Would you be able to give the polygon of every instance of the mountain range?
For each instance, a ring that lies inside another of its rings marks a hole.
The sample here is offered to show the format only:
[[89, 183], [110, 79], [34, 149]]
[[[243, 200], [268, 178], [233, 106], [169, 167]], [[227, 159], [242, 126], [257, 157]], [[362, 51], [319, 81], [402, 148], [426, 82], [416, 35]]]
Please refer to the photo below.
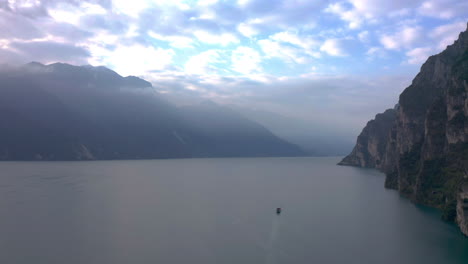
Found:
[[47, 65], [34, 62], [18, 67], [3, 67], [0, 71], [0, 160], [82, 160], [216, 157], [302, 156], [306, 153], [299, 147], [284, 140], [271, 133], [268, 129], [230, 109], [211, 102], [207, 102], [188, 107], [177, 107], [164, 99], [156, 92], [151, 83], [133, 76], [123, 77], [106, 67], [80, 66], [58, 63]]

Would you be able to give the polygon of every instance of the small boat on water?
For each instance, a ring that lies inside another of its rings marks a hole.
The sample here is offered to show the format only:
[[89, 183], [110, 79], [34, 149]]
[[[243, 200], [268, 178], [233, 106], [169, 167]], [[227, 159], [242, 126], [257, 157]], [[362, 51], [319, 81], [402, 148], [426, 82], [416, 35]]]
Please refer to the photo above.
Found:
[[277, 215], [281, 214], [282, 208], [277, 208], [276, 210], [276, 214], [279, 214]]

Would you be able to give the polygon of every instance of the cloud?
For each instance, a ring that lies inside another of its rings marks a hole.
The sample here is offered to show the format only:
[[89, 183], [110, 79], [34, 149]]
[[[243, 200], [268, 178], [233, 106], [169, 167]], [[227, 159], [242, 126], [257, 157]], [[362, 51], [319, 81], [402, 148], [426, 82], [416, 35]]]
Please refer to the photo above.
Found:
[[216, 4], [219, 1], [217, 0], [201, 0], [197, 2], [197, 5], [204, 6], [208, 6]]
[[126, 0], [113, 0], [112, 5], [113, 11], [117, 13], [121, 13], [135, 18], [143, 11], [148, 8], [151, 7], [151, 1], [145, 0], [134, 0], [130, 1]]
[[414, 27], [409, 26], [405, 26], [398, 31], [392, 34], [384, 34], [380, 37], [380, 41], [383, 46], [387, 49], [392, 50], [399, 50], [403, 48], [411, 48], [414, 44], [422, 39], [421, 27], [418, 26]]
[[464, 21], [460, 21], [452, 23], [443, 25], [437, 27], [429, 34], [431, 38], [436, 39], [434, 40], [439, 40], [437, 47], [440, 51], [444, 49], [449, 45], [453, 44], [454, 40], [458, 37], [459, 33], [466, 29], [466, 22]]
[[433, 49], [430, 47], [418, 47], [420, 48], [415, 48], [410, 50], [406, 52], [406, 56], [408, 57], [407, 63], [412, 64], [420, 65], [421, 64], [425, 61], [426, 61], [429, 56], [432, 55]]
[[0, 38], [9, 39], [25, 39], [38, 38], [42, 37], [46, 34], [36, 26], [31, 18], [23, 16], [7, 11], [0, 9]]
[[126, 16], [112, 13], [104, 15], [94, 14], [88, 14], [84, 15], [79, 18], [79, 23], [80, 27], [90, 30], [104, 30], [110, 32], [114, 34], [121, 34], [128, 30], [129, 26], [133, 23], [126, 22], [127, 18]]
[[179, 36], [175, 35], [171, 36], [158, 34], [152, 31], [151, 30], [148, 34], [150, 37], [167, 42], [168, 42], [171, 47], [176, 48], [182, 49], [185, 48], [194, 48], [193, 43], [194, 45], [194, 40], [191, 38], [184, 36]]
[[344, 129], [354, 136], [358, 133], [369, 119], [373, 118], [375, 114], [391, 107], [397, 102], [399, 93], [410, 83], [410, 78], [398, 75], [378, 76], [363, 78], [358, 78], [350, 76], [316, 76], [285, 78], [265, 75], [264, 78], [270, 81], [260, 82], [244, 77], [233, 77], [207, 76], [202, 78], [180, 75], [171, 75], [155, 80], [157, 89], [163, 91], [177, 102], [188, 104], [197, 99], [207, 98], [220, 103], [226, 103], [240, 105], [250, 108], [255, 108], [282, 114], [307, 121], [316, 126], [322, 126], [328, 129]]
[[78, 7], [68, 4], [61, 4], [54, 8], [50, 8], [48, 11], [48, 15], [52, 17], [55, 21], [59, 22], [72, 24], [76, 26], [80, 24], [80, 18], [86, 15], [103, 15], [107, 14], [107, 10], [102, 7], [102, 6], [85, 2]]
[[46, 63], [61, 62], [65, 62], [75, 64], [85, 64], [90, 56], [89, 52], [86, 48], [74, 45], [54, 42], [46, 41], [33, 41], [31, 42], [11, 42], [6, 50], [16, 54], [16, 58], [22, 63], [30, 62], [32, 57], [36, 60]]
[[254, 36], [258, 34], [260, 32], [253, 27], [247, 23], [241, 23], [237, 26], [237, 30], [243, 35], [249, 38]]
[[337, 15], [342, 20], [348, 23], [349, 28], [354, 29], [360, 28], [365, 24], [374, 24], [388, 17], [403, 16], [408, 15], [411, 8], [417, 7], [420, 0], [409, 1], [403, 0], [395, 0], [391, 1], [385, 0], [349, 0], [343, 2], [333, 3], [329, 4], [325, 11]]
[[194, 32], [194, 36], [199, 40], [197, 41], [203, 42], [209, 44], [219, 44], [223, 46], [226, 46], [230, 44], [238, 43], [240, 42], [238, 38], [234, 35], [229, 33], [223, 33], [219, 35], [213, 34], [210, 33], [205, 31], [199, 30], [198, 30]]
[[328, 39], [321, 45], [320, 50], [326, 53], [331, 56], [347, 56], [347, 54], [344, 50], [343, 44], [343, 40], [339, 39]]
[[280, 42], [291, 44], [291, 45], [296, 46], [304, 50], [304, 52], [315, 57], [316, 53], [314, 50], [319, 44], [319, 42], [311, 37], [312, 36], [303, 36], [301, 37], [296, 33], [291, 32], [287, 31], [283, 31], [270, 36], [270, 39]]
[[[343, 3], [331, 3], [325, 10], [325, 11], [339, 16], [340, 18], [348, 23], [349, 28], [354, 29], [360, 28], [363, 22], [366, 18], [366, 16], [363, 16], [355, 9], [348, 7]], [[367, 18], [371, 18], [371, 16], [367, 14]]]
[[450, 19], [455, 17], [461, 15], [466, 17], [466, 10], [468, 10], [468, 1], [450, 0], [430, 0], [428, 1], [424, 1], [418, 9], [419, 14], [426, 16], [433, 17], [441, 19]]
[[[395, 79], [377, 78], [404, 71], [403, 79], [409, 79], [418, 69], [416, 65], [453, 42], [466, 25], [467, 1], [447, 0], [313, 0], [272, 1], [268, 0], [204, 0], [200, 1], [146, 0], [84, 0], [0, 1], [0, 62], [27, 62], [33, 60], [45, 62], [59, 61], [80, 64], [103, 64], [124, 75], [151, 77], [154, 85], [166, 93], [184, 96], [200, 96], [225, 102], [234, 101], [261, 105], [273, 109], [306, 116], [315, 111], [330, 113], [333, 117], [363, 122], [368, 118], [364, 110], [373, 115], [383, 105], [391, 106], [396, 100], [399, 82]], [[362, 72], [376, 77], [370, 81]], [[368, 96], [379, 98], [375, 105]], [[349, 68], [349, 62], [363, 62]], [[369, 99], [373, 107], [363, 104]], [[356, 118], [351, 116], [348, 112], [356, 113]], [[382, 85], [393, 92], [382, 89]]]
[[294, 63], [302, 64], [306, 62], [306, 58], [302, 55], [300, 50], [294, 47], [284, 45], [279, 42], [269, 39], [264, 39], [257, 42], [264, 54], [266, 58], [280, 58], [284, 62], [289, 64]]
[[376, 46], [369, 48], [366, 52], [366, 54], [370, 60], [381, 58], [385, 58], [388, 56], [384, 48], [380, 47], [374, 47]]
[[466, 28], [465, 22], [456, 22], [448, 24], [442, 25], [435, 28], [428, 34], [428, 38], [438, 45], [417, 47], [406, 51], [405, 54], [408, 58], [406, 62], [412, 64], [419, 65], [426, 61], [429, 56], [437, 53], [442, 51], [449, 45], [453, 44], [454, 40], [457, 38], [458, 34]]
[[184, 67], [186, 73], [190, 74], [201, 75], [212, 74], [219, 73], [220, 70], [212, 64], [224, 62], [221, 55], [221, 51], [217, 50], [208, 50], [196, 55], [189, 58]]
[[370, 40], [370, 36], [368, 35], [370, 35], [369, 31], [365, 30], [367, 31], [363, 31], [358, 34], [358, 38], [361, 42], [365, 43], [368, 43]]
[[291, 63], [304, 64], [312, 57], [316, 58], [320, 57], [320, 53], [318, 50], [319, 42], [309, 36], [300, 36], [296, 33], [287, 31], [283, 31], [271, 35], [266, 39], [262, 39], [257, 42], [263, 52], [267, 58], [279, 58], [287, 63]]
[[237, 72], [245, 74], [249, 74], [262, 71], [260, 64], [261, 60], [261, 57], [259, 53], [253, 49], [248, 47], [237, 47], [232, 53], [232, 69]]
[[130, 75], [141, 76], [148, 72], [162, 70], [172, 64], [173, 57], [176, 53], [171, 49], [156, 48], [151, 46], [143, 46], [139, 44], [127, 45], [119, 45], [113, 50], [102, 50], [97, 46], [93, 46], [90, 51], [97, 53], [90, 61], [92, 64], [105, 65], [113, 69], [123, 75]]

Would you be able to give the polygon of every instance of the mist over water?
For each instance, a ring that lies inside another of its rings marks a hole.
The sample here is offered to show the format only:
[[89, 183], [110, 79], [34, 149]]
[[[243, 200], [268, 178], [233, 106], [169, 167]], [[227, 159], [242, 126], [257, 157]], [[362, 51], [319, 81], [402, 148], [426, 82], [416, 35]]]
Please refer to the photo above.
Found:
[[[0, 162], [0, 263], [186, 263], [409, 263], [438, 263], [459, 264], [468, 262], [468, 240], [461, 235], [455, 225], [442, 222], [438, 210], [418, 206], [399, 196], [397, 192], [383, 188], [384, 175], [374, 170], [336, 166], [337, 158], [258, 158], [254, 159], [207, 159], [77, 162]], [[276, 214], [276, 207], [283, 207], [281, 215]]]

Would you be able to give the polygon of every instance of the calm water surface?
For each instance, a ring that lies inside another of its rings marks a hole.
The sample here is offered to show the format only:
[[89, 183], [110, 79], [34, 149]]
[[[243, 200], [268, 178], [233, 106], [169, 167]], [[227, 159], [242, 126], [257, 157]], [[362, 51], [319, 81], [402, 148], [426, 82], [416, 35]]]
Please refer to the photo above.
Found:
[[[260, 158], [256, 159], [214, 159], [78, 162], [0, 162], [0, 263], [28, 264], [81, 263], [92, 264], [115, 263], [256, 263], [383, 263], [468, 264], [468, 240], [461, 235], [455, 226], [441, 221], [439, 213], [435, 210], [414, 205], [393, 191], [384, 189], [384, 175], [374, 170], [335, 166], [339, 158]], [[276, 207], [283, 207], [283, 213], [279, 216], [275, 214]]]

